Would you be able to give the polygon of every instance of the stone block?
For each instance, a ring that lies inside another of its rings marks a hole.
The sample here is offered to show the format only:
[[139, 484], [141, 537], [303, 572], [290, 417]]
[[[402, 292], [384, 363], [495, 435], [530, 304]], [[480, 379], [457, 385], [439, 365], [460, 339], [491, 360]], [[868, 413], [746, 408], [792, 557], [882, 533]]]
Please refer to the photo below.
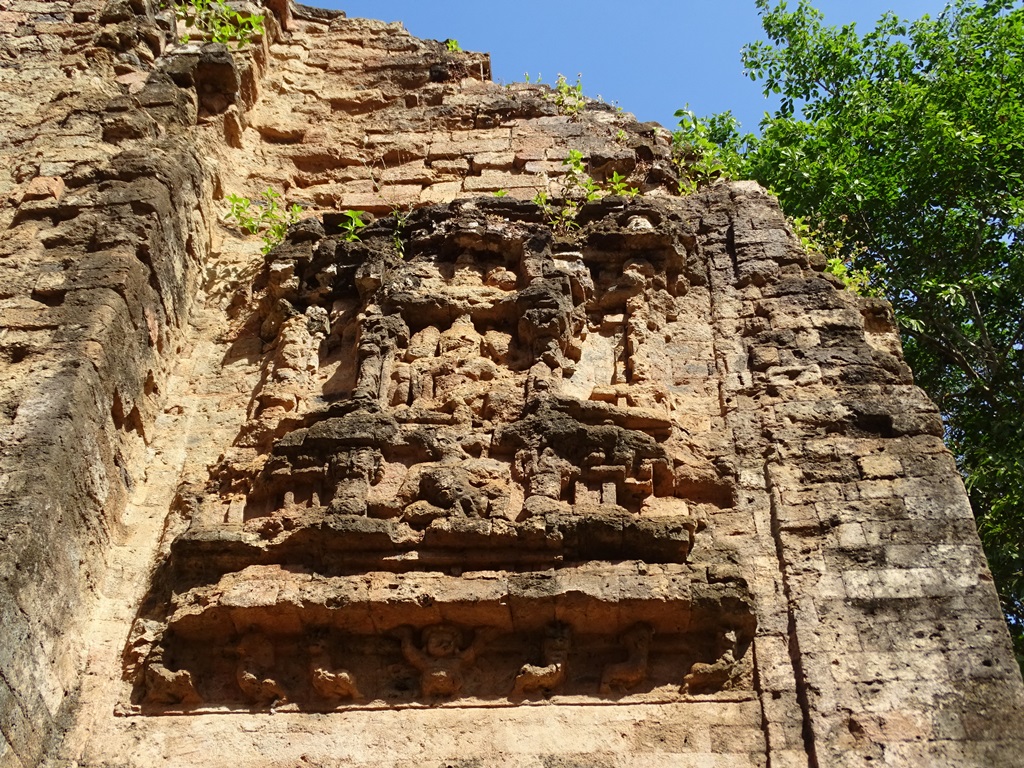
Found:
[[711, 743], [712, 751], [716, 753], [762, 753], [766, 751], [765, 733], [759, 727], [725, 726], [719, 726], [711, 730]]
[[866, 537], [863, 526], [859, 523], [845, 523], [835, 527], [835, 534], [837, 543], [840, 549], [851, 550], [865, 549], [870, 546]]
[[397, 185], [414, 184], [429, 184], [434, 181], [435, 173], [433, 168], [427, 168], [423, 159], [386, 168], [381, 173], [379, 179], [380, 184], [386, 190], [387, 185], [393, 184]]
[[531, 176], [493, 170], [485, 170], [478, 176], [468, 176], [464, 179], [463, 186], [467, 193], [491, 192], [503, 189], [524, 188], [532, 188], [536, 186], [535, 181]]
[[330, 88], [320, 94], [320, 97], [327, 101], [333, 110], [351, 113], [367, 112], [385, 107], [394, 98], [386, 96], [382, 90], [374, 88], [356, 90], [350, 89]]
[[478, 152], [472, 156], [472, 165], [474, 169], [489, 169], [503, 171], [510, 171], [513, 167], [515, 156], [511, 151], [507, 152]]
[[901, 477], [903, 474], [903, 466], [898, 456], [882, 454], [863, 456], [857, 460], [863, 477], [868, 480]]
[[37, 765], [50, 738], [53, 724], [49, 714], [40, 704], [31, 704], [27, 696], [23, 698], [9, 688], [5, 680], [0, 676], [0, 733], [20, 762], [25, 765]]
[[[25, 768], [25, 764], [20, 759], [5, 738], [0, 734], [0, 768]], [[0, 24], [0, 29], [2, 29], [2, 24]]]
[[420, 202], [424, 204], [441, 204], [449, 202], [459, 197], [462, 190], [462, 182], [458, 181], [452, 182], [442, 182], [433, 184], [422, 189], [420, 197]]
[[511, 150], [511, 141], [508, 137], [498, 138], [475, 138], [471, 133], [454, 140], [443, 140], [430, 143], [428, 157], [430, 161], [456, 159], [479, 153], [503, 153]]
[[450, 159], [440, 159], [432, 160], [429, 167], [439, 176], [457, 176], [461, 177], [467, 174], [469, 170], [469, 161], [465, 158], [459, 157]]
[[417, 184], [408, 185], [392, 185], [378, 193], [342, 193], [337, 197], [335, 204], [337, 208], [342, 209], [360, 210], [376, 214], [387, 214], [396, 208], [401, 209], [409, 209], [419, 204], [422, 190], [421, 186]]
[[796, 690], [796, 685], [791, 658], [789, 652], [787, 639], [779, 636], [767, 636], [761, 635], [754, 640], [762, 686], [766, 691], [778, 691], [783, 692]]

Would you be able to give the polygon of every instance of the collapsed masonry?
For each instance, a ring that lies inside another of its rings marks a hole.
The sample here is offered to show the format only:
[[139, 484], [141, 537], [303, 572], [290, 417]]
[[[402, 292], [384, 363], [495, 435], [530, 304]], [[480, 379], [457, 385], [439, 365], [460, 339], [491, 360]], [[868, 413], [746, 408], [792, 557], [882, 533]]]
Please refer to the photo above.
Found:
[[[724, 184], [678, 199], [665, 133], [596, 103], [579, 116], [563, 116], [544, 86], [490, 84], [488, 58], [413, 38], [399, 27], [275, 2], [265, 41], [240, 53], [218, 45], [171, 46], [174, 20], [143, 0], [8, 0], [0, 11], [0, 94], [4, 108], [2, 353], [0, 599], [0, 765], [649, 766], [1013, 766], [1024, 746], [1024, 691], [937, 410], [911, 382], [888, 305], [843, 292], [793, 236], [775, 202], [753, 184]], [[255, 196], [270, 185], [308, 213], [268, 255], [217, 218], [227, 193]], [[625, 174], [644, 194], [584, 203], [571, 227], [530, 198], [567, 194], [564, 158], [579, 150], [597, 181]], [[353, 240], [340, 228], [350, 207], [380, 215]]]

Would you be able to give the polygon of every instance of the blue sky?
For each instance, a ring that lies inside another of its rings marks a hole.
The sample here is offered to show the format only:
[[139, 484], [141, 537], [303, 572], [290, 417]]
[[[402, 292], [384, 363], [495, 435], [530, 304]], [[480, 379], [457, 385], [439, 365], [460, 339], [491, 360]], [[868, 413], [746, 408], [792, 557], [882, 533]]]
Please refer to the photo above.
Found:
[[[764, 37], [753, 0], [543, 0], [433, 0], [304, 0], [311, 4], [344, 10], [350, 15], [402, 22], [411, 33], [421, 38], [456, 39], [464, 49], [490, 52], [494, 79], [500, 82], [522, 81], [526, 72], [551, 84], [560, 72], [574, 82], [580, 72], [586, 95], [600, 96], [635, 114], [641, 121], [654, 120], [674, 128], [673, 112], [688, 103], [699, 116], [732, 108], [746, 130], [755, 130], [764, 111], [771, 107], [757, 85], [741, 74], [740, 51], [743, 44]], [[826, 24], [838, 25], [853, 22], [866, 33], [882, 13], [890, 9], [903, 18], [916, 19], [927, 13], [935, 16], [946, 5], [944, 0], [818, 0], [814, 4], [825, 13]]]

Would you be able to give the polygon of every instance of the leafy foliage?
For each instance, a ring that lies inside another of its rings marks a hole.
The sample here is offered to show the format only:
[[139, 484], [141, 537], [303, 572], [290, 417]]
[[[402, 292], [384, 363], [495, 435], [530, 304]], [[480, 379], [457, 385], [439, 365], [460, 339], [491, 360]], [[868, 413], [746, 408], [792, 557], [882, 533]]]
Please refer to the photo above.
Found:
[[[800, 0], [792, 10], [784, 3], [756, 0], [769, 41], [745, 46], [742, 60], [751, 79], [763, 81], [765, 94], [781, 96], [781, 107], [762, 122], [762, 137], [745, 147], [739, 172], [775, 190], [786, 213], [803, 218], [837, 244], [833, 269], [862, 275], [894, 304], [903, 334], [906, 354], [922, 387], [936, 400], [946, 419], [947, 441], [959, 462], [1020, 657], [1024, 650], [1024, 185], [1024, 10], [1015, 0], [954, 0], [941, 14], [909, 23], [884, 14], [874, 29], [862, 35], [851, 25], [830, 28], [808, 0]], [[739, 135], [728, 133], [728, 114], [689, 131], [699, 142], [706, 138], [721, 149], [726, 167]]]
[[342, 239], [346, 242], [355, 242], [360, 240], [359, 230], [366, 226], [366, 222], [363, 220], [364, 212], [359, 210], [352, 210], [350, 209], [343, 212], [343, 219], [339, 225], [342, 232]]
[[597, 199], [601, 196], [601, 188], [587, 172], [585, 166], [583, 153], [578, 150], [570, 149], [567, 157], [562, 164], [566, 170], [562, 180], [565, 191], [565, 197], [586, 202], [590, 202]]
[[620, 175], [617, 171], [613, 171], [612, 177], [607, 180], [610, 194], [622, 196], [633, 197], [639, 194], [639, 189], [634, 186], [630, 186], [627, 181], [628, 177]]
[[872, 270], [866, 267], [857, 268], [853, 264], [854, 258], [861, 253], [862, 249], [850, 251], [844, 241], [830, 234], [820, 221], [814, 229], [803, 216], [788, 217], [790, 225], [806, 251], [817, 253], [825, 257], [826, 263], [825, 271], [839, 278], [845, 288], [860, 295], [884, 296], [880, 279], [877, 275], [872, 281], [872, 273], [878, 271], [877, 263]]
[[[211, 41], [225, 44], [233, 42], [239, 47], [249, 43], [253, 37], [265, 34], [263, 16], [238, 12], [232, 8], [223, 0], [177, 0], [174, 4], [176, 15], [186, 26], [198, 29], [209, 35]], [[182, 36], [181, 42], [188, 42], [190, 36], [186, 34]]]
[[603, 187], [589, 174], [583, 152], [571, 148], [562, 163], [565, 172], [562, 178], [562, 196], [561, 205], [557, 205], [552, 202], [545, 191], [539, 191], [531, 201], [542, 208], [545, 216], [555, 231], [564, 234], [580, 227], [575, 220], [581, 205], [598, 199], [605, 194], [624, 196], [632, 198], [640, 194], [640, 189], [628, 184], [628, 177], [614, 171]]
[[[397, 254], [404, 259], [406, 256], [404, 235], [408, 224], [408, 214], [396, 205], [391, 211], [390, 218], [393, 222], [392, 229], [392, 244]], [[362, 222], [363, 211], [346, 211], [346, 214], [358, 214], [358, 221]], [[364, 225], [358, 224], [357, 228]]]
[[688, 107], [675, 112], [675, 116], [680, 118], [677, 129], [672, 135], [672, 157], [679, 176], [677, 193], [681, 195], [690, 194], [720, 178], [736, 177], [743, 164], [742, 149], [753, 137], [740, 137], [738, 123], [729, 111], [700, 119]]
[[281, 204], [281, 193], [269, 187], [262, 194], [262, 199], [257, 201], [232, 194], [227, 195], [227, 199], [231, 207], [227, 217], [236, 222], [241, 229], [250, 234], [261, 234], [263, 242], [262, 253], [265, 255], [283, 240], [289, 226], [299, 220], [303, 209], [298, 203], [284, 209]]
[[[565, 115], [577, 120], [585, 110], [586, 104], [586, 99], [583, 94], [583, 88], [580, 75], [578, 75], [575, 85], [570, 85], [564, 75], [558, 74], [555, 85], [550, 93], [545, 95], [546, 99], [554, 102], [560, 115]], [[541, 82], [539, 74], [536, 82]], [[527, 74], [527, 83], [529, 79]]]
[[539, 191], [531, 201], [541, 208], [549, 223], [555, 231], [563, 235], [574, 229], [580, 228], [575, 219], [579, 209], [579, 205], [577, 201], [568, 198], [564, 199], [561, 206], [555, 205], [550, 199], [545, 191]]

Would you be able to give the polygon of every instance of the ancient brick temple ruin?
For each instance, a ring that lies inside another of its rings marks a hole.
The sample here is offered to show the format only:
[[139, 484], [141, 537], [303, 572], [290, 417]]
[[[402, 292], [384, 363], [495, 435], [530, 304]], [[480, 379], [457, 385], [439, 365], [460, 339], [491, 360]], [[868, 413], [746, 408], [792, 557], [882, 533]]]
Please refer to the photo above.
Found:
[[[910, 766], [997, 768], [1024, 765], [1024, 687], [937, 409], [911, 381], [888, 304], [850, 294], [802, 249], [773, 198], [752, 183], [721, 183], [679, 198], [666, 130], [594, 102], [570, 115], [544, 85], [490, 83], [488, 57], [413, 38], [399, 26], [267, 0], [267, 33], [247, 47], [180, 43], [173, 16], [148, 0], [0, 0], [0, 286], [0, 766], [448, 767], [579, 768]], [[229, 195], [257, 198], [267, 188], [304, 207], [301, 221], [269, 252], [225, 217]], [[605, 194], [576, 206], [571, 151]], [[606, 194], [615, 172], [641, 191], [634, 197]], [[366, 227], [354, 227], [351, 209], [375, 214]]]

